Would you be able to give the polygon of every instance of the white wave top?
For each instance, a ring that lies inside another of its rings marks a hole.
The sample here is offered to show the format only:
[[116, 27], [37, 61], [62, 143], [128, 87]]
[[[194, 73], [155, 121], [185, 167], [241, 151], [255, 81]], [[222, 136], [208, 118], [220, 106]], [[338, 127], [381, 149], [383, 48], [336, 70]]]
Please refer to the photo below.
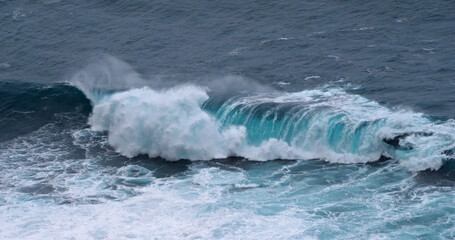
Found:
[[193, 160], [207, 160], [223, 158], [234, 156], [240, 156], [255, 160], [292, 159], [308, 158], [309, 155], [290, 146], [286, 142], [273, 138], [266, 140], [259, 146], [249, 146], [246, 140], [246, 130], [244, 126], [237, 126], [221, 127], [220, 122], [200, 107], [208, 98], [206, 90], [198, 86], [185, 85], [161, 91], [156, 91], [147, 87], [125, 91], [107, 96], [95, 104], [89, 123], [94, 131], [108, 131], [108, 141], [118, 152], [127, 157], [132, 157], [142, 154], [146, 154], [151, 157], [162, 157], [168, 160], [188, 159]]
[[[144, 153], [152, 157], [162, 157], [168, 160], [188, 159], [193, 160], [206, 160], [236, 156], [241, 156], [252, 160], [301, 159], [319, 158], [330, 162], [345, 163], [362, 163], [376, 161], [382, 154], [399, 160], [400, 164], [411, 170], [439, 169], [442, 165], [444, 157], [443, 151], [454, 147], [453, 136], [450, 132], [455, 128], [451, 121], [440, 124], [434, 123], [421, 114], [408, 111], [393, 111], [363, 97], [348, 94], [339, 89], [326, 91], [318, 90], [311, 90], [298, 93], [291, 93], [276, 97], [249, 97], [226, 104], [233, 108], [242, 105], [246, 108], [265, 102], [283, 103], [301, 101], [312, 108], [328, 107], [328, 111], [321, 111], [310, 119], [305, 119], [308, 130], [294, 129], [295, 135], [290, 142], [270, 136], [263, 139], [260, 144], [253, 144], [248, 141], [247, 128], [260, 126], [249, 126], [252, 124], [222, 126], [223, 116], [219, 120], [201, 108], [209, 98], [204, 88], [188, 85], [184, 85], [165, 90], [157, 91], [147, 87], [111, 94], [96, 103], [89, 121], [94, 131], [108, 131], [109, 144], [124, 156], [133, 157]], [[409, 135], [399, 140], [401, 146], [413, 146], [409, 149], [395, 149], [382, 140], [386, 138], [392, 138], [396, 135], [424, 131], [432, 135]], [[336, 124], [333, 117], [340, 114], [345, 115], [337, 121], [346, 125], [336, 143], [330, 142], [335, 130], [328, 126]], [[291, 115], [285, 122], [294, 122], [299, 125], [303, 120]], [[291, 128], [290, 124], [277, 127], [285, 129]], [[239, 114], [225, 109], [225, 114]], [[362, 127], [365, 123], [370, 123], [370, 126]]]
[[[268, 131], [272, 132], [278, 128], [283, 138], [292, 137], [288, 144], [284, 142], [273, 139], [263, 143], [259, 149], [252, 147], [249, 151], [257, 151], [256, 156], [284, 157], [288, 156], [292, 159], [300, 159], [317, 158], [336, 163], [363, 163], [376, 161], [383, 155], [398, 160], [401, 165], [412, 171], [419, 171], [428, 169], [435, 170], [439, 169], [450, 156], [444, 155], [445, 151], [455, 149], [455, 121], [436, 122], [431, 120], [423, 114], [404, 109], [385, 107], [376, 102], [361, 96], [348, 93], [341, 88], [323, 88], [271, 96], [250, 96], [228, 101], [218, 113], [220, 121], [229, 122], [230, 116], [243, 114], [253, 115], [262, 104], [278, 103], [277, 107], [268, 110], [257, 125], [261, 128], [267, 127], [265, 121], [272, 119], [272, 127], [268, 127]], [[281, 121], [277, 121], [276, 112], [286, 103], [298, 104], [297, 110], [285, 116]], [[395, 148], [384, 142], [384, 139], [392, 139], [400, 134], [399, 147]], [[245, 121], [247, 128], [253, 127], [250, 118]], [[337, 125], [344, 126], [337, 129]]]
[[[112, 57], [107, 57], [104, 63], [92, 64], [74, 76], [70, 83], [81, 89], [92, 102], [94, 107], [89, 123], [94, 131], [107, 131], [109, 144], [118, 152], [130, 158], [144, 153], [152, 157], [162, 157], [168, 160], [188, 159], [193, 160], [206, 160], [238, 156], [253, 160], [294, 159], [309, 159], [318, 158], [329, 162], [344, 163], [363, 163], [376, 161], [383, 155], [399, 161], [401, 165], [413, 171], [429, 169], [439, 169], [447, 157], [443, 152], [455, 150], [455, 123], [451, 120], [444, 122], [434, 122], [422, 114], [407, 110], [388, 108], [361, 96], [350, 94], [339, 88], [323, 88], [291, 93], [281, 92], [257, 93], [244, 97], [227, 99], [214, 116], [203, 109], [202, 105], [209, 100], [207, 88], [187, 84], [159, 90], [154, 89], [125, 63]], [[384, 142], [384, 139], [392, 139], [399, 135], [399, 147], [394, 147]], [[282, 108], [293, 106], [291, 110], [283, 113]], [[262, 114], [257, 112], [264, 106], [268, 107]], [[217, 83], [210, 86], [220, 88], [224, 86]], [[227, 89], [232, 87], [225, 83]]]
[[201, 109], [201, 105], [209, 98], [204, 89], [193, 86], [182, 86], [162, 91], [155, 91], [147, 87], [114, 94], [106, 98], [94, 106], [93, 113], [89, 120], [89, 122], [94, 130], [105, 130], [109, 132], [109, 143], [119, 152], [127, 157], [131, 157], [141, 154], [147, 154], [151, 157], [162, 157], [169, 160], [187, 159], [196, 160], [207, 160], [215, 158], [225, 158], [235, 154], [235, 150], [241, 146], [245, 138], [245, 128], [240, 126], [233, 126], [221, 131], [219, 125], [213, 117]]

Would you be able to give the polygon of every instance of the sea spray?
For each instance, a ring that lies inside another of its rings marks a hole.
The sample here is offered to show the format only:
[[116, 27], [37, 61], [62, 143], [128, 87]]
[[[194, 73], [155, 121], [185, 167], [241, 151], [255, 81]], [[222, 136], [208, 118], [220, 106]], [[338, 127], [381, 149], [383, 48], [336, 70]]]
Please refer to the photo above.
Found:
[[[181, 84], [171, 87], [150, 87], [158, 85], [152, 81], [146, 81], [127, 64], [115, 58], [107, 56], [103, 61], [90, 65], [73, 76], [70, 83], [80, 89], [92, 101], [93, 111], [88, 121], [94, 131], [108, 131], [109, 143], [122, 155], [129, 157], [146, 154], [152, 157], [162, 157], [168, 160], [188, 159], [193, 160], [207, 160], [237, 156], [259, 161], [279, 159], [320, 159], [334, 163], [364, 163], [376, 161], [382, 157], [395, 160], [408, 169], [414, 171], [429, 169], [435, 170], [451, 159], [455, 146], [454, 121], [436, 122], [423, 114], [404, 109], [385, 107], [374, 101], [361, 96], [349, 93], [341, 88], [327, 86], [296, 92], [282, 92], [264, 87], [255, 92], [248, 87], [257, 88], [257, 83], [243, 83], [243, 91], [234, 87], [229, 87], [232, 91], [218, 89], [220, 79], [201, 85], [191, 84]], [[245, 80], [230, 77], [223, 80], [238, 83]]]
[[182, 86], [163, 91], [155, 91], [147, 87], [114, 94], [95, 105], [89, 122], [94, 130], [107, 130], [109, 134], [109, 142], [114, 148], [125, 156], [131, 157], [141, 154], [147, 154], [151, 157], [163, 157], [170, 160], [186, 159], [197, 160], [207, 160], [215, 158], [225, 158], [234, 154], [245, 139], [245, 128], [241, 126], [232, 126], [220, 131], [220, 125], [214, 118], [200, 108], [203, 102], [209, 98], [203, 89], [193, 86]]
[[[409, 111], [387, 108], [360, 96], [349, 94], [340, 89], [323, 89], [303, 91], [298, 93], [284, 93], [278, 96], [252, 96], [229, 99], [214, 113], [204, 108], [210, 106], [208, 95], [205, 88], [189, 85], [184, 85], [164, 90], [157, 91], [147, 87], [110, 94], [95, 104], [89, 122], [93, 130], [107, 131], [109, 135], [109, 143], [121, 154], [131, 157], [141, 154], [147, 154], [151, 157], [162, 157], [169, 160], [187, 159], [194, 160], [207, 160], [235, 156], [239, 156], [254, 160], [293, 159], [309, 159], [318, 158], [329, 162], [346, 163], [363, 163], [375, 161], [384, 156], [398, 160], [402, 165], [412, 170], [438, 169], [443, 163], [444, 151], [453, 147], [453, 136], [448, 132], [454, 127], [452, 122], [435, 123], [423, 115]], [[385, 140], [402, 134], [398, 147], [388, 144]], [[424, 131], [432, 134], [413, 134]]]

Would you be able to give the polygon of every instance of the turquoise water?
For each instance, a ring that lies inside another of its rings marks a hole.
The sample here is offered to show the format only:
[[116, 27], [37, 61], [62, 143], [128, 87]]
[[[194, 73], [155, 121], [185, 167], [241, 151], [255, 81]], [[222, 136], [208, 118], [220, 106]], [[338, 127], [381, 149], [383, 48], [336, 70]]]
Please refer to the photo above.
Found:
[[455, 239], [455, 233], [455, 120], [455, 68], [454, 64], [455, 6], [452, 1], [296, 1], [272, 3], [235, 1], [223, 2], [100, 1], [76, 2], [54, 0], [36, 1], [0, 1], [0, 239], [371, 239]]

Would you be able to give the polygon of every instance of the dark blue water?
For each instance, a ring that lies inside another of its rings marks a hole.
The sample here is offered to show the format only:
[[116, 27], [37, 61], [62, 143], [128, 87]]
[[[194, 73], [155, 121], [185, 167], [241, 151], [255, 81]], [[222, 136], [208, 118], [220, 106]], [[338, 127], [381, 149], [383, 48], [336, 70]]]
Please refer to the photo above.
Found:
[[0, 217], [0, 239], [7, 239], [167, 239], [453, 239], [455, 235], [454, 183], [455, 119], [455, 4], [451, 1], [302, 1], [277, 3], [232, 1], [227, 2], [107, 1], [74, 2], [54, 0], [36, 1], [0, 1]]

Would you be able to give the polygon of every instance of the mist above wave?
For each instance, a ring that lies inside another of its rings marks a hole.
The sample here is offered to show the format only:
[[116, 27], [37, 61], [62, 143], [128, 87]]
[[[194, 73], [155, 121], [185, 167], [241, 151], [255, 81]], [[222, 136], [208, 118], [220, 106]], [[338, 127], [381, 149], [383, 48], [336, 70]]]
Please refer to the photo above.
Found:
[[146, 81], [127, 64], [113, 57], [107, 56], [103, 61], [92, 64], [74, 75], [70, 82], [83, 91], [93, 104], [93, 111], [89, 119], [89, 123], [94, 131], [108, 131], [108, 142], [121, 154], [130, 157], [145, 153], [152, 157], [162, 157], [169, 160], [187, 159], [194, 160], [207, 160], [232, 156], [241, 156], [252, 160], [301, 159], [319, 158], [329, 162], [346, 163], [363, 163], [376, 161], [382, 156], [396, 159], [402, 165], [411, 170], [439, 169], [454, 146], [454, 135], [455, 123], [451, 120], [444, 122], [434, 122], [422, 114], [407, 110], [391, 109], [358, 95], [350, 94], [339, 88], [324, 87], [292, 93], [278, 91], [265, 86], [259, 87], [258, 83], [235, 77], [222, 78], [212, 81], [200, 81], [196, 84], [186, 82], [172, 86], [168, 83], [164, 84], [159, 80]]

